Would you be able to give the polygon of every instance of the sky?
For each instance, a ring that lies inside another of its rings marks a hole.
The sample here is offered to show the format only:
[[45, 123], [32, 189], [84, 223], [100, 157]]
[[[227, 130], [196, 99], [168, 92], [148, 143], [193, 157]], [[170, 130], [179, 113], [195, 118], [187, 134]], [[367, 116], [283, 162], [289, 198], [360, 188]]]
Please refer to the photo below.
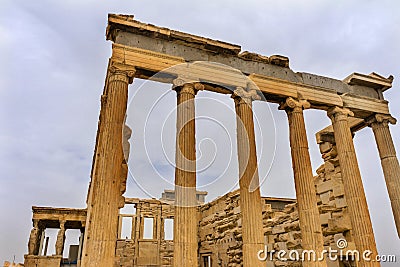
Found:
[[[111, 42], [104, 40], [108, 13], [132, 14], [140, 21], [241, 45], [242, 49], [268, 56], [275, 54], [289, 56], [291, 70], [312, 73], [342, 80], [353, 72], [368, 74], [374, 71], [384, 76], [394, 75], [393, 88], [384, 93], [393, 117], [400, 117], [399, 73], [400, 67], [400, 33], [399, 0], [382, 0], [332, 1], [325, 0], [245, 1], [228, 0], [200, 1], [173, 1], [86, 0], [49, 1], [1, 0], [0, 21], [0, 148], [0, 263], [15, 258], [17, 262], [23, 262], [31, 226], [31, 206], [46, 206], [84, 208], [90, 175], [102, 91], [108, 59], [111, 54]], [[160, 197], [164, 188], [172, 189], [173, 175], [176, 97], [169, 85], [136, 80], [129, 90], [128, 123], [132, 130], [127, 197]], [[196, 98], [196, 129], [198, 164], [198, 189], [209, 191], [208, 201], [237, 187], [237, 168], [234, 105], [229, 96], [200, 91]], [[289, 146], [287, 117], [285, 113], [277, 110], [276, 105], [257, 101], [254, 105], [257, 147], [262, 194], [266, 196], [295, 197]], [[380, 254], [397, 254], [400, 261], [400, 241], [396, 233], [378, 154], [371, 128], [366, 128], [356, 133], [354, 140], [378, 248]], [[306, 110], [305, 115], [310, 151], [314, 172], [322, 162], [314, 134], [331, 123], [324, 111]], [[391, 129], [396, 149], [400, 152], [400, 125], [394, 125]], [[72, 233], [70, 243], [74, 243], [76, 233]], [[381, 266], [397, 266], [388, 263]]]

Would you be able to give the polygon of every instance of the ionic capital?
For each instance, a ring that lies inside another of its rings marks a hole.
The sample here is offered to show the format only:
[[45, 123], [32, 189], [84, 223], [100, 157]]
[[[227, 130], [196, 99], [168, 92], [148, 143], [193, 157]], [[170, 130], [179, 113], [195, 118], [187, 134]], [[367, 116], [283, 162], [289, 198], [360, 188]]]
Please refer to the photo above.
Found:
[[173, 80], [173, 85], [172, 89], [178, 92], [179, 93], [183, 93], [190, 94], [194, 96], [196, 95], [198, 91], [204, 90], [204, 85], [197, 81], [194, 81], [185, 77], [179, 77]]
[[346, 121], [349, 116], [354, 116], [354, 113], [349, 109], [336, 106], [331, 108], [330, 108], [327, 113], [329, 118], [333, 121], [344, 119], [346, 119]]
[[118, 81], [130, 84], [132, 83], [136, 73], [136, 69], [134, 67], [114, 62], [111, 62], [109, 67], [108, 69], [110, 73], [109, 80], [109, 82]]
[[371, 127], [372, 126], [375, 124], [385, 125], [392, 124], [396, 124], [397, 122], [396, 118], [393, 117], [389, 114], [376, 114], [366, 120], [367, 125]]
[[253, 88], [247, 91], [243, 88], [241, 87], [237, 87], [234, 91], [232, 95], [232, 98], [236, 100], [238, 104], [246, 103], [247, 104], [252, 104], [250, 103], [254, 100], [261, 100], [261, 97], [257, 94], [257, 90]]
[[311, 105], [307, 100], [303, 99], [295, 99], [291, 97], [288, 97], [285, 102], [282, 103], [279, 107], [280, 110], [284, 110], [283, 109], [287, 111], [291, 110], [297, 112], [307, 109], [311, 107]]

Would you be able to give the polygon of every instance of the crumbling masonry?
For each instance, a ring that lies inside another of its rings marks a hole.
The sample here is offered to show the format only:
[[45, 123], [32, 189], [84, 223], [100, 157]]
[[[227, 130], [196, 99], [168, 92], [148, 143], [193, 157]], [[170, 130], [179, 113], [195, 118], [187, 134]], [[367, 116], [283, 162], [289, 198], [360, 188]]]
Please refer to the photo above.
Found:
[[[356, 261], [351, 257], [329, 260], [300, 262], [295, 260], [284, 261], [272, 253], [265, 253], [265, 247], [271, 250], [297, 251], [310, 250], [320, 253], [325, 249], [370, 250], [373, 257], [377, 252], [372, 226], [353, 142], [354, 133], [365, 127], [370, 126], [374, 133], [397, 228], [400, 233], [400, 169], [388, 124], [397, 122], [390, 114], [383, 92], [392, 86], [393, 77], [386, 78], [374, 73], [367, 75], [354, 73], [342, 81], [307, 73], [293, 72], [289, 67], [289, 58], [276, 55], [268, 57], [248, 52], [240, 52], [242, 47], [135, 21], [132, 16], [109, 15], [106, 37], [113, 42], [101, 105], [99, 123], [86, 210], [33, 207], [33, 225], [24, 266], [61, 266], [66, 229], [80, 229], [82, 233], [74, 265], [85, 267], [136, 266], [203, 266], [243, 266], [247, 267], [268, 266], [351, 266], [374, 267], [380, 266], [379, 262]], [[128, 86], [134, 78], [147, 79], [171, 84], [177, 95], [177, 139], [175, 191], [166, 191], [162, 200], [124, 198], [128, 166], [130, 129], [124, 125], [128, 94]], [[208, 203], [201, 203], [205, 193], [196, 191], [195, 114], [194, 100], [199, 90], [207, 90], [232, 96], [237, 116], [237, 138], [240, 189]], [[297, 200], [260, 197], [252, 105], [252, 101], [265, 101], [279, 104], [279, 109], [285, 111], [288, 117], [292, 162]], [[317, 171], [317, 176], [313, 178], [303, 113], [305, 109], [325, 110], [333, 123], [316, 134], [324, 163]], [[58, 228], [55, 256], [42, 255], [45, 228]], [[173, 218], [174, 224], [173, 238], [166, 238], [165, 224]], [[131, 214], [120, 214], [119, 209], [129, 204], [134, 205], [136, 212]], [[122, 236], [122, 227], [124, 219], [129, 219], [131, 230], [128, 236]], [[145, 232], [145, 220], [151, 220], [150, 237]], [[347, 240], [346, 248], [337, 248], [338, 240]], [[260, 255], [265, 257], [265, 261], [260, 260]], [[173, 192], [173, 198], [166, 197]]]

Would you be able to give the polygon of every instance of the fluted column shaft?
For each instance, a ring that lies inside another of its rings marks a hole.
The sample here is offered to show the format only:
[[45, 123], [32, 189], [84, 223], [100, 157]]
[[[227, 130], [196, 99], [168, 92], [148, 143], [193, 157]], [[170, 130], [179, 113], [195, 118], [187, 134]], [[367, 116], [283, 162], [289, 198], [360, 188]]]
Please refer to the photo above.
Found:
[[374, 134], [380, 157], [383, 171], [389, 196], [391, 203], [392, 210], [396, 225], [397, 229], [398, 236], [400, 237], [400, 167], [398, 159], [397, 159], [395, 147], [392, 138], [389, 127], [389, 123], [395, 124], [397, 120], [390, 116], [386, 115], [377, 114], [374, 118], [370, 125], [371, 125]]
[[[348, 115], [352, 116], [353, 114], [349, 109], [343, 108], [335, 107], [327, 112], [332, 121], [339, 160], [345, 192], [346, 199], [350, 216], [355, 245], [360, 254], [367, 250], [372, 252], [371, 259], [377, 255], [377, 250], [371, 221], [360, 172], [353, 142], [352, 135], [348, 122]], [[358, 266], [367, 267], [375, 267], [380, 266], [380, 262], [369, 261], [365, 261], [361, 258]]]
[[235, 104], [237, 123], [237, 143], [239, 167], [240, 205], [242, 218], [243, 262], [243, 267], [253, 267], [264, 266], [265, 262], [260, 261], [257, 256], [258, 251], [264, 249], [264, 238], [263, 231], [262, 210], [257, 161], [252, 105], [252, 101], [259, 98], [255, 91], [247, 92], [238, 87], [233, 96]]
[[122, 131], [124, 123], [127, 105], [128, 93], [128, 86], [132, 81], [135, 71], [119, 65], [115, 64], [111, 61], [109, 67], [104, 92], [101, 98], [101, 107], [96, 146], [96, 153], [94, 157], [91, 185], [89, 190], [86, 227], [84, 241], [82, 259], [82, 267], [111, 267], [114, 263], [116, 242], [118, 231], [118, 217], [119, 203], [121, 195], [121, 166], [123, 162], [122, 139]]
[[195, 105], [194, 101], [197, 90], [203, 88], [201, 84], [186, 83], [180, 86], [175, 87], [177, 94], [177, 115], [176, 158], [175, 181], [175, 207], [174, 230], [174, 266], [178, 267], [189, 267], [198, 266], [198, 246], [197, 235], [198, 229], [196, 191], [196, 151], [195, 128]]
[[[318, 209], [311, 163], [308, 147], [308, 143], [305, 124], [304, 120], [303, 109], [309, 108], [310, 104], [305, 100], [296, 100], [292, 98], [288, 98], [281, 108], [284, 108], [288, 116], [292, 162], [299, 215], [300, 225], [302, 237], [302, 249], [315, 251], [317, 255], [321, 255], [324, 249], [324, 245], [319, 211]], [[303, 266], [315, 267], [313, 266], [326, 267], [326, 261], [308, 261], [305, 259]]]

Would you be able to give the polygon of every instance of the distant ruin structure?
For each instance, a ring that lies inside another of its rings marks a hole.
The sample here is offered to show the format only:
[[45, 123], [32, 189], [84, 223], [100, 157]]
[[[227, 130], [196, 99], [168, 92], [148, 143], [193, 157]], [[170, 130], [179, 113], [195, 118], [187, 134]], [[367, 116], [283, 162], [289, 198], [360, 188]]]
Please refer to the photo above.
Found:
[[[377, 254], [375, 239], [353, 142], [354, 133], [365, 127], [371, 127], [374, 133], [397, 228], [400, 234], [400, 168], [389, 127], [396, 122], [389, 112], [388, 103], [382, 93], [392, 87], [393, 76], [386, 78], [374, 73], [368, 75], [353, 73], [342, 81], [309, 73], [295, 72], [289, 68], [289, 58], [279, 55], [265, 56], [241, 50], [239, 46], [139, 22], [131, 16], [110, 14], [105, 38], [112, 41], [112, 51], [102, 96], [96, 143], [86, 210], [33, 207], [33, 225], [24, 267], [51, 267], [68, 266], [62, 259], [66, 229], [79, 229], [82, 234], [77, 248], [75, 266], [88, 267], [172, 266], [179, 267], [243, 266], [248, 267], [275, 266], [338, 267], [345, 266], [378, 267], [380, 262], [340, 258], [336, 261], [282, 261], [274, 255], [263, 261], [258, 258], [260, 250], [313, 250], [318, 254], [329, 247], [337, 248], [337, 240], [347, 240], [346, 250], [372, 251], [372, 256]], [[164, 192], [162, 199], [124, 198], [128, 168], [130, 130], [125, 124], [129, 85], [136, 77], [170, 84], [177, 96], [177, 118], [175, 190]], [[235, 103], [239, 173], [239, 189], [205, 204], [205, 192], [196, 192], [195, 104], [196, 93], [202, 89], [231, 96]], [[286, 112], [288, 118], [293, 171], [297, 200], [261, 197], [260, 193], [252, 105], [252, 101], [265, 101], [279, 104], [279, 109]], [[317, 171], [317, 176], [313, 177], [303, 112], [306, 108], [324, 110], [333, 123], [315, 134], [324, 163]], [[56, 255], [43, 255], [44, 233], [45, 228], [57, 228]], [[123, 214], [118, 211], [126, 205], [134, 205], [135, 213]], [[173, 238], [167, 238], [165, 228], [173, 221]], [[122, 236], [123, 221], [129, 221], [130, 229], [128, 235]]]

